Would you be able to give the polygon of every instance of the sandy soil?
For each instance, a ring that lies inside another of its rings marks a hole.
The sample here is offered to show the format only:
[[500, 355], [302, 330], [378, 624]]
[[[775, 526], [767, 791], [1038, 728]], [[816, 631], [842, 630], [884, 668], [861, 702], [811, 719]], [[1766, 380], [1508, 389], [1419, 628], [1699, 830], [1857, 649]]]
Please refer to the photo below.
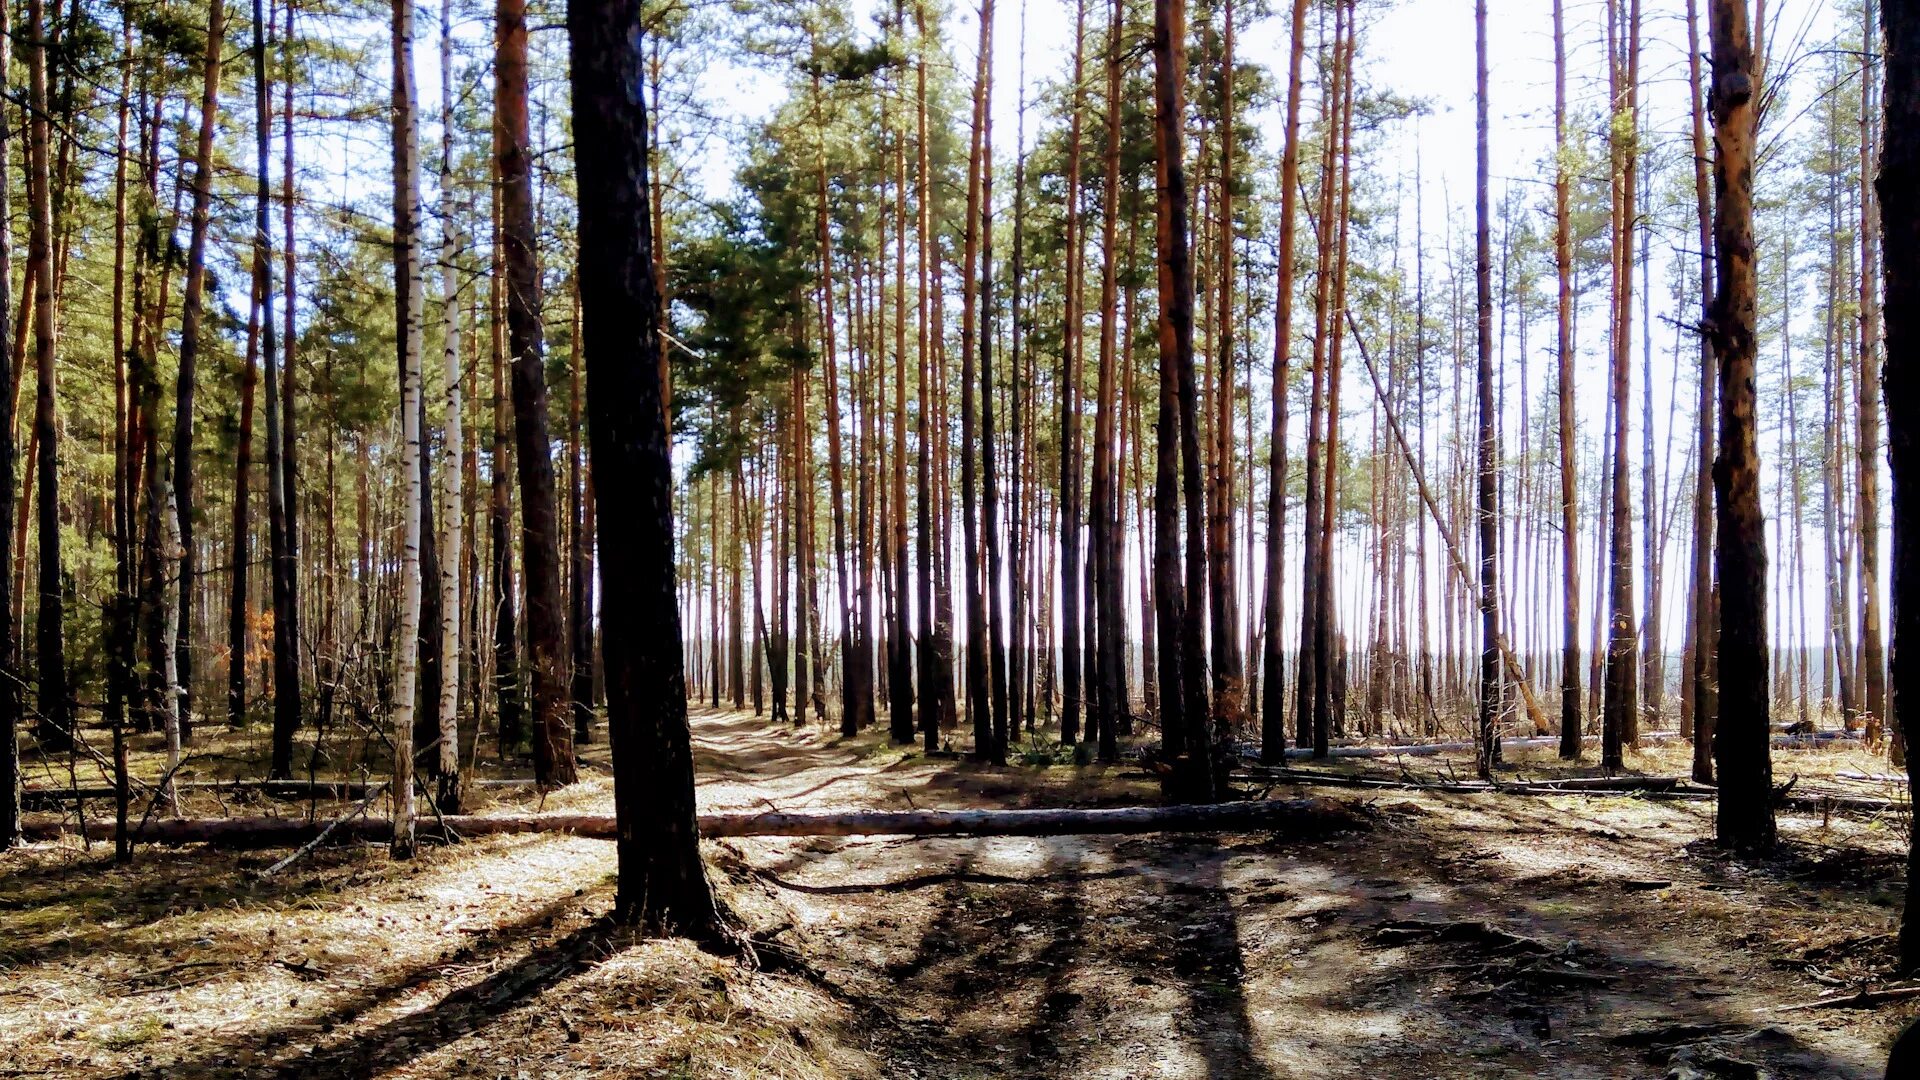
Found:
[[[717, 883], [739, 916], [793, 962], [755, 971], [679, 942], [635, 941], [598, 921], [610, 903], [611, 846], [567, 837], [502, 837], [435, 851], [396, 867], [378, 849], [331, 849], [266, 882], [250, 875], [280, 853], [144, 850], [131, 868], [112, 868], [101, 850], [46, 843], [0, 861], [0, 1075], [117, 1076], [1418, 1077], [1451, 1076], [1659, 1077], [1872, 1077], [1908, 1007], [1792, 1008], [1882, 982], [1902, 883], [1905, 816], [1782, 815], [1783, 854], [1762, 864], [1729, 861], [1710, 846], [1711, 804], [1637, 798], [1311, 790], [1365, 806], [1368, 829], [1315, 839], [1276, 835], [935, 839], [732, 840], [708, 844]], [[992, 769], [813, 730], [794, 732], [739, 713], [701, 713], [695, 720], [702, 809], [1120, 804], [1154, 800], [1154, 785], [1129, 767]], [[1783, 754], [1780, 772], [1873, 772], [1864, 753]], [[604, 777], [547, 799], [546, 807], [607, 808]], [[505, 789], [492, 797], [500, 810], [529, 809], [533, 794]], [[1632, 764], [1671, 774], [1665, 749]], [[1424, 758], [1407, 766], [1427, 776], [1451, 764]], [[1345, 765], [1398, 776], [1398, 762]]]

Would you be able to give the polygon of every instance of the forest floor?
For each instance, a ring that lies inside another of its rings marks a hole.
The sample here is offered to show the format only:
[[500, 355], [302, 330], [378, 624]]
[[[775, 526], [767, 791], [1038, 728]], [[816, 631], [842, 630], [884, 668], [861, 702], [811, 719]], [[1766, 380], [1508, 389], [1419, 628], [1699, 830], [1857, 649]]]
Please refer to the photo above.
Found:
[[[0, 858], [0, 1076], [145, 1077], [1289, 1077], [1752, 1077], [1871, 1077], [1920, 997], [1864, 1008], [1794, 1007], [1884, 983], [1904, 877], [1905, 809], [1878, 815], [1782, 812], [1782, 852], [1764, 863], [1730, 860], [1711, 846], [1712, 803], [1644, 797], [1340, 790], [1279, 784], [1273, 795], [1316, 794], [1363, 806], [1367, 829], [1315, 839], [1273, 834], [944, 839], [842, 838], [710, 840], [715, 883], [738, 917], [795, 962], [755, 969], [680, 941], [640, 941], [608, 927], [614, 851], [606, 842], [551, 835], [498, 836], [424, 851], [408, 864], [366, 845], [321, 850], [268, 880], [257, 873], [285, 852], [141, 849], [131, 867], [114, 867], [109, 845], [48, 841]], [[745, 713], [696, 711], [694, 728], [702, 810], [1111, 805], [1157, 802], [1157, 786], [1134, 766], [992, 768], [820, 730], [777, 727]], [[610, 810], [605, 772], [588, 767], [584, 783], [543, 800], [526, 788], [481, 789], [479, 811]], [[1858, 748], [1777, 752], [1777, 778], [1873, 776], [1886, 766]], [[1336, 761], [1334, 769], [1373, 777], [1471, 775], [1470, 762], [1445, 758]], [[1666, 746], [1629, 757], [1630, 772], [1683, 774], [1685, 748]], [[1511, 776], [1561, 774], [1550, 750], [1510, 752]]]

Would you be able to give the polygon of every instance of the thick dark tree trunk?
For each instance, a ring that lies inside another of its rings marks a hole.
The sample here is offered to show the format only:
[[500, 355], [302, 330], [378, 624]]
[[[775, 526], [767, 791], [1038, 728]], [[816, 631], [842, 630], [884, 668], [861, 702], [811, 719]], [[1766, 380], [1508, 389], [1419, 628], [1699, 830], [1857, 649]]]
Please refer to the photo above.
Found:
[[1719, 670], [1720, 722], [1712, 742], [1720, 781], [1716, 833], [1721, 844], [1747, 851], [1771, 849], [1775, 839], [1771, 778], [1768, 678], [1767, 556], [1759, 487], [1755, 381], [1757, 305], [1752, 192], [1753, 151], [1756, 122], [1755, 72], [1745, 0], [1711, 0], [1708, 10], [1712, 73], [1710, 106], [1714, 129], [1716, 292], [1708, 329], [1719, 367], [1719, 455], [1713, 467], [1716, 502], [1716, 569], [1720, 587]]
[[574, 128], [581, 225], [580, 274], [592, 463], [605, 502], [597, 509], [601, 548], [625, 554], [601, 563], [605, 662], [618, 836], [617, 918], [659, 930], [713, 937], [721, 926], [699, 851], [676, 584], [672, 509], [674, 481], [665, 419], [658, 304], [648, 201], [648, 133], [644, 100], [633, 90], [641, 83], [640, 0], [573, 0], [568, 7]]
[[[1177, 691], [1180, 723], [1163, 723], [1168, 751], [1179, 755], [1173, 783], [1181, 797], [1204, 801], [1215, 797], [1205, 651], [1207, 576], [1206, 515], [1199, 440], [1193, 342], [1194, 287], [1188, 227], [1188, 195], [1184, 159], [1184, 103], [1186, 16], [1184, 0], [1155, 0], [1153, 33], [1156, 171], [1158, 183], [1156, 230], [1159, 263], [1162, 471], [1171, 474], [1170, 438], [1178, 438], [1185, 511], [1185, 567], [1184, 596], [1173, 571], [1180, 556], [1179, 541], [1172, 533], [1174, 493], [1170, 475], [1164, 475], [1156, 492], [1161, 533], [1156, 556], [1161, 589], [1174, 582], [1172, 611], [1180, 615], [1176, 624], [1163, 626], [1179, 656]], [[1163, 697], [1162, 708], [1171, 717], [1177, 700]]]
[[[1920, 5], [1890, 2], [1882, 5], [1881, 24], [1885, 34], [1884, 141], [1877, 184], [1884, 252], [1885, 346], [1884, 382], [1892, 504], [1891, 616], [1891, 712], [1904, 733], [1909, 717], [1920, 717]], [[1911, 824], [1906, 901], [1899, 933], [1900, 968], [1907, 972], [1920, 971], [1920, 842], [1919, 817]], [[1914, 753], [1915, 739], [1908, 736], [1907, 772], [1910, 782], [1920, 782], [1920, 754]]]

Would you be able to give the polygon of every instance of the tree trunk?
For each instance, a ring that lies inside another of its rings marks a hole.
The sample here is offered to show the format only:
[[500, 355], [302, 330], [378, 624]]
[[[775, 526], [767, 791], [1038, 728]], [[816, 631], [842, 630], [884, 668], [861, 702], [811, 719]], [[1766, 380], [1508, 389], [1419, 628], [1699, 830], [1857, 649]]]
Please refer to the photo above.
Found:
[[[1697, 417], [1698, 437], [1694, 513], [1693, 581], [1692, 586], [1693, 662], [1687, 676], [1687, 690], [1692, 701], [1694, 736], [1693, 779], [1711, 783], [1714, 765], [1713, 739], [1718, 709], [1715, 674], [1718, 647], [1716, 589], [1714, 582], [1712, 476], [1714, 425], [1715, 354], [1708, 335], [1702, 333]], [[1715, 239], [1706, 130], [1706, 113], [1698, 25], [1697, 0], [1686, 0], [1691, 101], [1691, 132], [1694, 169], [1703, 319], [1712, 320]]]
[[440, 672], [436, 688], [438, 736], [436, 810], [443, 814], [459, 812], [463, 794], [458, 719], [460, 668], [460, 579], [462, 564], [462, 353], [459, 257], [464, 244], [459, 222], [461, 212], [453, 168], [455, 128], [452, 0], [442, 0], [440, 50], [441, 110], [443, 129], [440, 169], [444, 399], [444, 435], [441, 501], [442, 546], [438, 558], [440, 609]]
[[1272, 422], [1265, 559], [1264, 638], [1260, 669], [1265, 683], [1261, 707], [1262, 733], [1261, 760], [1269, 765], [1282, 761], [1285, 744], [1284, 642], [1282, 637], [1286, 506], [1288, 389], [1292, 337], [1294, 257], [1298, 210], [1299, 137], [1306, 21], [1308, 0], [1293, 0], [1285, 125], [1280, 182], [1281, 198], [1277, 265], [1274, 358], [1272, 372]]
[[504, 306], [500, 288], [504, 277], [503, 246], [499, 230], [500, 185], [492, 187], [492, 271], [489, 275], [489, 312], [492, 391], [492, 430], [489, 496], [490, 603], [493, 610], [493, 683], [498, 749], [503, 761], [517, 755], [522, 741], [524, 716], [519, 677], [518, 640], [513, 556], [511, 544], [512, 486], [510, 478], [512, 446], [509, 436], [509, 411], [505, 378]]
[[1875, 95], [1879, 88], [1874, 33], [1876, 0], [1865, 0], [1862, 6], [1861, 95], [1859, 162], [1860, 184], [1859, 326], [1857, 483], [1861, 619], [1859, 636], [1865, 718], [1870, 740], [1879, 732], [1886, 716], [1886, 664], [1882, 642], [1879, 561], [1879, 504], [1878, 487], [1881, 393], [1879, 346], [1881, 314], [1878, 306], [1879, 210], [1874, 194], [1873, 179], [1876, 154]]
[[419, 251], [420, 199], [417, 120], [413, 62], [414, 12], [411, 0], [395, 0], [392, 7], [394, 236], [396, 323], [402, 438], [400, 467], [403, 495], [400, 606], [393, 647], [397, 650], [392, 700], [393, 782], [393, 833], [390, 847], [394, 858], [411, 858], [414, 848], [414, 722], [416, 707], [417, 656], [422, 586], [420, 559], [424, 490], [419, 463], [424, 435], [420, 426], [421, 352], [424, 335], [424, 292]]
[[[1885, 3], [1879, 16], [1885, 36], [1884, 140], [1877, 183], [1884, 246], [1885, 346], [1884, 383], [1891, 483], [1893, 553], [1891, 571], [1891, 711], [1904, 734], [1909, 717], [1920, 717], [1920, 666], [1910, 659], [1920, 653], [1920, 544], [1912, 540], [1920, 535], [1920, 8], [1905, 3]], [[1920, 822], [1910, 822], [1906, 900], [1899, 932], [1899, 967], [1906, 972], [1920, 971], [1920, 842]], [[1920, 783], [1920, 756], [1911, 752], [1916, 741], [1909, 736], [1906, 769], [1910, 784]]]
[[[1603, 768], [1617, 769], [1623, 766], [1623, 749], [1637, 712], [1638, 662], [1634, 606], [1631, 482], [1629, 461], [1633, 218], [1637, 205], [1637, 95], [1639, 0], [1609, 0], [1609, 40], [1612, 46], [1613, 121], [1609, 126], [1614, 183], [1613, 206], [1612, 317], [1611, 345], [1612, 457], [1609, 545], [1609, 644], [1607, 656], [1603, 724]], [[1625, 8], [1624, 24], [1615, 14]]]
[[[12, 847], [21, 837], [21, 772], [18, 739], [22, 716], [19, 674], [14, 668], [16, 626], [12, 616], [12, 578], [6, 571], [13, 559], [13, 523], [16, 507], [14, 425], [0, 425], [0, 852]], [[10, 185], [0, 183], [0, 386], [11, 386], [17, 377], [13, 353], [5, 344], [13, 339], [12, 246]], [[9, 97], [12, 54], [12, 35], [0, 35], [0, 97]], [[0, 125], [0, 162], [8, 161], [10, 118]], [[11, 27], [11, 10], [4, 0], [0, 0], [0, 21]]]
[[495, 40], [495, 149], [498, 165], [515, 444], [521, 494], [522, 552], [526, 599], [526, 627], [531, 673], [535, 775], [545, 787], [571, 785], [578, 778], [568, 715], [567, 646], [561, 595], [561, 573], [554, 471], [551, 458], [529, 133], [527, 28], [525, 0], [497, 0]]
[[1476, 231], [1476, 337], [1478, 408], [1477, 522], [1479, 535], [1481, 643], [1479, 686], [1478, 771], [1482, 779], [1489, 779], [1499, 756], [1497, 724], [1501, 706], [1498, 587], [1497, 455], [1493, 389], [1490, 219], [1488, 199], [1489, 155], [1486, 0], [1475, 0], [1477, 107]]
[[601, 562], [609, 737], [614, 759], [619, 868], [615, 918], [654, 929], [711, 938], [719, 933], [719, 920], [699, 852], [679, 619], [675, 596], [672, 471], [666, 421], [653, 235], [647, 202], [649, 134], [644, 100], [630, 92], [641, 80], [640, 0], [579, 0], [568, 7], [574, 132], [581, 221], [580, 281], [593, 470], [605, 499], [598, 512], [600, 549], [632, 555]]
[[253, 434], [261, 325], [261, 281], [257, 251], [245, 350], [242, 361], [239, 420], [237, 431], [230, 541], [231, 549], [228, 620], [227, 722], [232, 729], [240, 729], [246, 721], [247, 662], [250, 613], [248, 589], [252, 534], [250, 513]]
[[1572, 263], [1566, 91], [1566, 65], [1563, 0], [1554, 0], [1555, 104], [1556, 165], [1554, 183], [1554, 252], [1557, 286], [1557, 383], [1563, 594], [1560, 757], [1578, 761], [1582, 752], [1579, 621], [1578, 504], [1574, 386]]
[[969, 155], [966, 215], [963, 222], [964, 254], [961, 270], [963, 303], [961, 405], [963, 535], [962, 556], [965, 566], [967, 640], [965, 668], [967, 716], [974, 731], [974, 755], [991, 760], [994, 744], [987, 675], [986, 600], [980, 581], [980, 541], [975, 492], [978, 452], [975, 444], [976, 338], [984, 334], [980, 282], [975, 275], [981, 244], [980, 232], [983, 170], [990, 167], [983, 151], [990, 88], [993, 0], [981, 0], [979, 22], [980, 34], [973, 100], [973, 119]]
[[[299, 633], [296, 599], [297, 562], [293, 551], [291, 443], [285, 441], [286, 427], [291, 422], [292, 382], [282, 383], [280, 368], [280, 335], [273, 313], [271, 202], [268, 168], [271, 146], [270, 84], [266, 68], [267, 32], [271, 27], [271, 14], [254, 0], [254, 70], [256, 89], [256, 147], [255, 288], [260, 300], [262, 370], [266, 381], [266, 449], [270, 574], [273, 620], [272, 656], [274, 696], [270, 776], [284, 779], [292, 776], [292, 742], [300, 722], [300, 686], [297, 653]], [[292, 362], [290, 329], [287, 338], [289, 370]], [[290, 299], [295, 281], [290, 273], [287, 282]]]
[[[1062, 687], [1061, 742], [1070, 745], [1080, 739], [1083, 665], [1081, 653], [1083, 628], [1081, 546], [1082, 406], [1081, 301], [1083, 289], [1080, 207], [1082, 123], [1084, 94], [1083, 61], [1085, 1], [1077, 2], [1069, 128], [1066, 147], [1065, 234], [1065, 281], [1060, 378], [1060, 457], [1061, 463], [1059, 528], [1061, 599]], [[1099, 738], [1099, 723], [1088, 709], [1089, 735]], [[1093, 499], [1097, 506], [1100, 490], [1098, 479], [1094, 480]], [[1087, 596], [1087, 608], [1098, 608], [1094, 597]], [[1090, 698], [1094, 688], [1085, 688]], [[1106, 298], [1103, 278], [1103, 304]]]
[[1774, 842], [1769, 726], [1766, 547], [1760, 503], [1755, 388], [1757, 302], [1753, 234], [1752, 175], [1756, 112], [1754, 67], [1745, 0], [1711, 0], [1708, 11], [1713, 79], [1710, 101], [1714, 132], [1716, 290], [1708, 334], [1719, 365], [1719, 456], [1713, 468], [1716, 502], [1716, 568], [1721, 590], [1719, 649], [1721, 720], [1713, 741], [1719, 784], [1716, 835], [1723, 845], [1743, 850], [1770, 850]]
[[210, 0], [199, 131], [195, 150], [191, 218], [178, 357], [175, 427], [173, 437], [173, 482], [180, 540], [177, 615], [181, 633], [174, 649], [181, 690], [176, 707], [182, 742], [190, 740], [192, 729], [193, 673], [191, 640], [197, 560], [194, 529], [197, 500], [194, 482], [193, 440], [195, 425], [195, 395], [202, 329], [208, 232], [210, 219], [213, 151], [225, 26], [224, 0]]
[[1213, 704], [1216, 737], [1229, 739], [1246, 718], [1245, 672], [1237, 625], [1233, 524], [1234, 500], [1233, 418], [1234, 322], [1233, 298], [1235, 234], [1233, 204], [1236, 107], [1234, 83], [1235, 10], [1233, 0], [1224, 0], [1220, 69], [1221, 119], [1217, 214], [1219, 225], [1217, 265], [1213, 269], [1218, 282], [1218, 329], [1212, 341], [1214, 382], [1208, 547], [1208, 578]]
[[[906, 372], [907, 368], [907, 238], [909, 231], [905, 134], [903, 129], [894, 138], [894, 162], [896, 219], [893, 455], [891, 461], [891, 534], [894, 599], [889, 656], [890, 725], [892, 741], [906, 745], [913, 741], [914, 682], [912, 661], [914, 644], [909, 617], [909, 566], [908, 553]], [[905, 37], [904, 0], [895, 0], [896, 32]]]
[[[1161, 375], [1161, 476], [1156, 490], [1158, 590], [1165, 595], [1161, 628], [1179, 661], [1170, 673], [1174, 681], [1163, 684], [1163, 727], [1168, 752], [1178, 757], [1170, 788], [1181, 797], [1210, 802], [1215, 796], [1204, 640], [1206, 627], [1207, 551], [1193, 351], [1193, 275], [1188, 238], [1188, 194], [1184, 160], [1186, 10], [1184, 0], [1155, 0], [1153, 37], [1157, 198], [1156, 235], [1158, 253], [1159, 337]], [[1175, 530], [1172, 440], [1177, 438], [1186, 515], [1185, 589], [1175, 572], [1181, 552]]]

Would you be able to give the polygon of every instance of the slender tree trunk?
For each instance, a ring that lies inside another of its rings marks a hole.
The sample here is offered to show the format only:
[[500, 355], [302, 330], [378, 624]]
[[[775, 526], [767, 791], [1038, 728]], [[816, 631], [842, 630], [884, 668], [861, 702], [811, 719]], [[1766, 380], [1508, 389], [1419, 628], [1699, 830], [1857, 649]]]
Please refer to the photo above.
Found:
[[1714, 466], [1717, 572], [1722, 589], [1719, 646], [1720, 693], [1725, 707], [1713, 741], [1720, 788], [1715, 832], [1721, 844], [1743, 850], [1769, 850], [1774, 844], [1769, 725], [1766, 548], [1760, 503], [1755, 391], [1756, 289], [1753, 234], [1752, 175], [1756, 113], [1754, 60], [1749, 35], [1745, 0], [1711, 0], [1708, 11], [1713, 79], [1710, 103], [1714, 124], [1716, 290], [1709, 335], [1719, 366], [1719, 432], [1721, 453]]
[[983, 170], [991, 165], [984, 158], [983, 148], [990, 88], [993, 0], [981, 0], [979, 20], [980, 33], [973, 99], [973, 116], [968, 168], [967, 204], [963, 227], [964, 253], [961, 270], [963, 303], [961, 405], [963, 535], [962, 556], [965, 566], [967, 641], [965, 666], [967, 715], [974, 732], [974, 755], [991, 761], [994, 745], [987, 677], [986, 600], [980, 581], [979, 519], [976, 514], [975, 371], [977, 337], [984, 336], [981, 291], [975, 274], [979, 257]]
[[210, 219], [213, 151], [225, 26], [224, 0], [210, 0], [208, 19], [207, 50], [204, 62], [200, 124], [195, 153], [191, 218], [178, 357], [175, 427], [173, 437], [173, 476], [178, 527], [181, 536], [177, 618], [182, 631], [175, 647], [181, 692], [176, 706], [182, 742], [191, 740], [194, 672], [191, 640], [198, 565], [194, 530], [197, 495], [195, 490], [193, 451], [197, 365], [201, 348], [206, 252]]
[[1557, 286], [1557, 387], [1563, 581], [1560, 757], [1577, 761], [1582, 753], [1578, 531], [1578, 503], [1574, 385], [1572, 264], [1569, 149], [1567, 139], [1566, 67], [1563, 1], [1554, 0], [1553, 11], [1555, 61], [1555, 137], [1556, 143], [1554, 252]]
[[250, 613], [248, 582], [252, 535], [250, 511], [253, 434], [261, 326], [261, 282], [256, 258], [247, 334], [247, 344], [242, 362], [239, 421], [237, 434], [231, 524], [231, 551], [228, 616], [227, 723], [235, 730], [245, 725], [247, 708], [247, 667]]
[[1265, 634], [1260, 668], [1264, 679], [1264, 695], [1261, 704], [1263, 763], [1276, 764], [1284, 760], [1285, 720], [1284, 643], [1282, 639], [1287, 470], [1287, 438], [1289, 365], [1292, 343], [1294, 256], [1298, 212], [1299, 134], [1308, 0], [1294, 0], [1292, 7], [1285, 128], [1280, 180], [1281, 196], [1276, 285], [1274, 361], [1272, 371], [1272, 415], [1265, 566]]
[[578, 779], [568, 715], [567, 647], [561, 595], [561, 573], [554, 471], [551, 458], [529, 133], [527, 29], [525, 0], [497, 0], [495, 36], [495, 146], [500, 186], [501, 233], [506, 275], [506, 302], [516, 454], [521, 493], [522, 557], [526, 589], [526, 630], [531, 672], [534, 762], [537, 781], [544, 787], [566, 786]]
[[74, 741], [64, 648], [64, 618], [58, 477], [59, 439], [55, 399], [56, 301], [52, 256], [53, 198], [48, 145], [51, 128], [43, 0], [29, 0], [27, 17], [31, 46], [29, 50], [28, 147], [31, 183], [29, 189], [29, 261], [34, 271], [33, 349], [36, 372], [35, 435], [42, 448], [38, 461], [41, 494], [38, 506], [38, 579], [39, 601], [36, 634], [38, 670], [38, 709], [42, 719], [42, 749], [65, 749]]
[[393, 833], [391, 848], [394, 858], [411, 858], [414, 846], [414, 723], [421, 596], [422, 505], [426, 496], [419, 466], [423, 435], [420, 425], [421, 354], [424, 325], [424, 292], [419, 251], [420, 200], [417, 105], [413, 63], [414, 11], [411, 0], [395, 0], [392, 9], [393, 92], [392, 96], [396, 321], [402, 440], [400, 468], [403, 499], [400, 612], [394, 633], [395, 673], [392, 701], [393, 779]]
[[1879, 345], [1881, 315], [1878, 301], [1880, 213], [1873, 186], [1877, 153], [1876, 136], [1878, 73], [1876, 63], [1875, 0], [1864, 0], [1862, 7], [1864, 45], [1861, 51], [1860, 186], [1859, 327], [1857, 485], [1861, 614], [1860, 645], [1864, 706], [1869, 733], [1877, 733], [1886, 717], [1886, 663], [1883, 646], [1879, 563], [1880, 509], [1878, 490], [1881, 394]]
[[[1715, 354], [1708, 335], [1702, 333], [1697, 417], [1698, 437], [1694, 513], [1693, 581], [1692, 585], [1693, 661], [1687, 679], [1692, 700], [1694, 736], [1693, 779], [1711, 783], [1714, 766], [1713, 740], [1718, 709], [1716, 679], [1718, 645], [1717, 588], [1714, 579], [1712, 477], [1716, 366]], [[1697, 0], [1686, 0], [1691, 101], [1691, 122], [1703, 318], [1711, 321], [1714, 285], [1713, 187], [1709, 174], [1706, 119]]]
[[453, 168], [455, 127], [452, 0], [442, 0], [440, 16], [440, 68], [443, 135], [440, 168], [441, 252], [444, 394], [441, 544], [438, 561], [440, 608], [440, 672], [436, 692], [438, 737], [436, 807], [440, 813], [459, 813], [463, 792], [458, 721], [460, 668], [460, 578], [462, 567], [462, 351], [459, 256], [465, 245], [460, 226], [461, 209]]
[[[895, 134], [894, 159], [896, 221], [895, 251], [894, 396], [891, 513], [892, 568], [894, 575], [894, 620], [891, 628], [889, 685], [891, 739], [902, 744], [912, 743], [914, 694], [913, 665], [914, 642], [910, 624], [909, 587], [907, 476], [907, 238], [910, 230], [907, 209], [906, 135], [903, 127]], [[896, 32], [905, 38], [905, 0], [895, 0]]]
[[1214, 408], [1208, 551], [1213, 708], [1217, 738], [1229, 738], [1246, 717], [1245, 671], [1237, 626], [1233, 525], [1234, 495], [1233, 424], [1234, 316], [1233, 299], [1235, 234], [1233, 204], [1236, 108], [1234, 80], [1235, 12], [1233, 0], [1224, 0], [1220, 68], [1221, 120], [1217, 218], [1219, 222], [1218, 255], [1214, 273], [1218, 283], [1218, 331], [1213, 340]]
[[[15, 668], [17, 626], [12, 616], [11, 577], [6, 571], [13, 561], [13, 522], [16, 511], [15, 450], [14, 426], [11, 422], [0, 426], [0, 852], [20, 841], [22, 780], [19, 751], [19, 733], [22, 717], [19, 674]], [[12, 248], [10, 185], [0, 183], [0, 386], [11, 386], [17, 377], [14, 353], [4, 345], [13, 339]], [[9, 98], [12, 54], [12, 35], [0, 35], [0, 99]], [[12, 117], [0, 123], [0, 164], [8, 160]], [[13, 26], [10, 6], [0, 0], [0, 22]], [[23, 292], [31, 293], [31, 286], [23, 286]]]
[[518, 656], [517, 597], [511, 540], [512, 506], [511, 460], [512, 446], [509, 434], [509, 408], [505, 376], [505, 315], [501, 285], [505, 275], [499, 224], [499, 184], [492, 187], [493, 244], [488, 290], [492, 390], [492, 429], [489, 495], [490, 604], [493, 610], [493, 686], [498, 747], [503, 760], [517, 755], [525, 732]]
[[[1080, 342], [1083, 319], [1081, 300], [1083, 291], [1080, 207], [1082, 122], [1084, 107], [1083, 50], [1086, 0], [1075, 4], [1076, 17], [1068, 141], [1066, 146], [1065, 237], [1065, 283], [1060, 381], [1060, 527], [1062, 682], [1061, 742], [1071, 744], [1080, 739], [1083, 665], [1081, 655], [1083, 626], [1081, 549], [1082, 373]], [[1089, 707], [1087, 720], [1090, 736], [1099, 737], [1099, 722]], [[1097, 608], [1095, 597], [1087, 596], [1087, 609]], [[1097, 480], [1093, 495], [1096, 505], [1100, 496]]]
[[[1609, 40], [1614, 43], [1611, 142], [1614, 175], [1611, 360], [1611, 392], [1613, 408], [1609, 576], [1609, 629], [1603, 724], [1603, 767], [1614, 770], [1623, 766], [1623, 744], [1629, 740], [1637, 711], [1638, 662], [1634, 607], [1631, 481], [1629, 462], [1633, 215], [1637, 206], [1637, 92], [1639, 0], [1609, 0]], [[1624, 24], [1614, 13], [1624, 10]]]
[[1481, 641], [1479, 690], [1478, 773], [1487, 780], [1499, 756], [1498, 719], [1501, 708], [1498, 589], [1497, 448], [1494, 424], [1490, 219], [1488, 199], [1489, 161], [1489, 128], [1487, 65], [1486, 0], [1475, 0], [1477, 85], [1476, 273], [1478, 425], [1477, 518], [1479, 536]]
[[[272, 650], [274, 693], [271, 777], [292, 777], [292, 742], [301, 720], [298, 652], [299, 630], [296, 597], [297, 566], [292, 539], [292, 477], [288, 459], [293, 449], [284, 439], [291, 417], [292, 385], [282, 382], [280, 367], [280, 336], [273, 310], [271, 191], [268, 169], [271, 147], [271, 86], [267, 76], [267, 32], [272, 26], [271, 13], [255, 0], [253, 13], [256, 110], [255, 288], [260, 300], [262, 370], [266, 381], [266, 449], [270, 574], [273, 620]], [[290, 272], [287, 285], [290, 299], [295, 284]], [[290, 331], [287, 338], [289, 369], [292, 361]]]

